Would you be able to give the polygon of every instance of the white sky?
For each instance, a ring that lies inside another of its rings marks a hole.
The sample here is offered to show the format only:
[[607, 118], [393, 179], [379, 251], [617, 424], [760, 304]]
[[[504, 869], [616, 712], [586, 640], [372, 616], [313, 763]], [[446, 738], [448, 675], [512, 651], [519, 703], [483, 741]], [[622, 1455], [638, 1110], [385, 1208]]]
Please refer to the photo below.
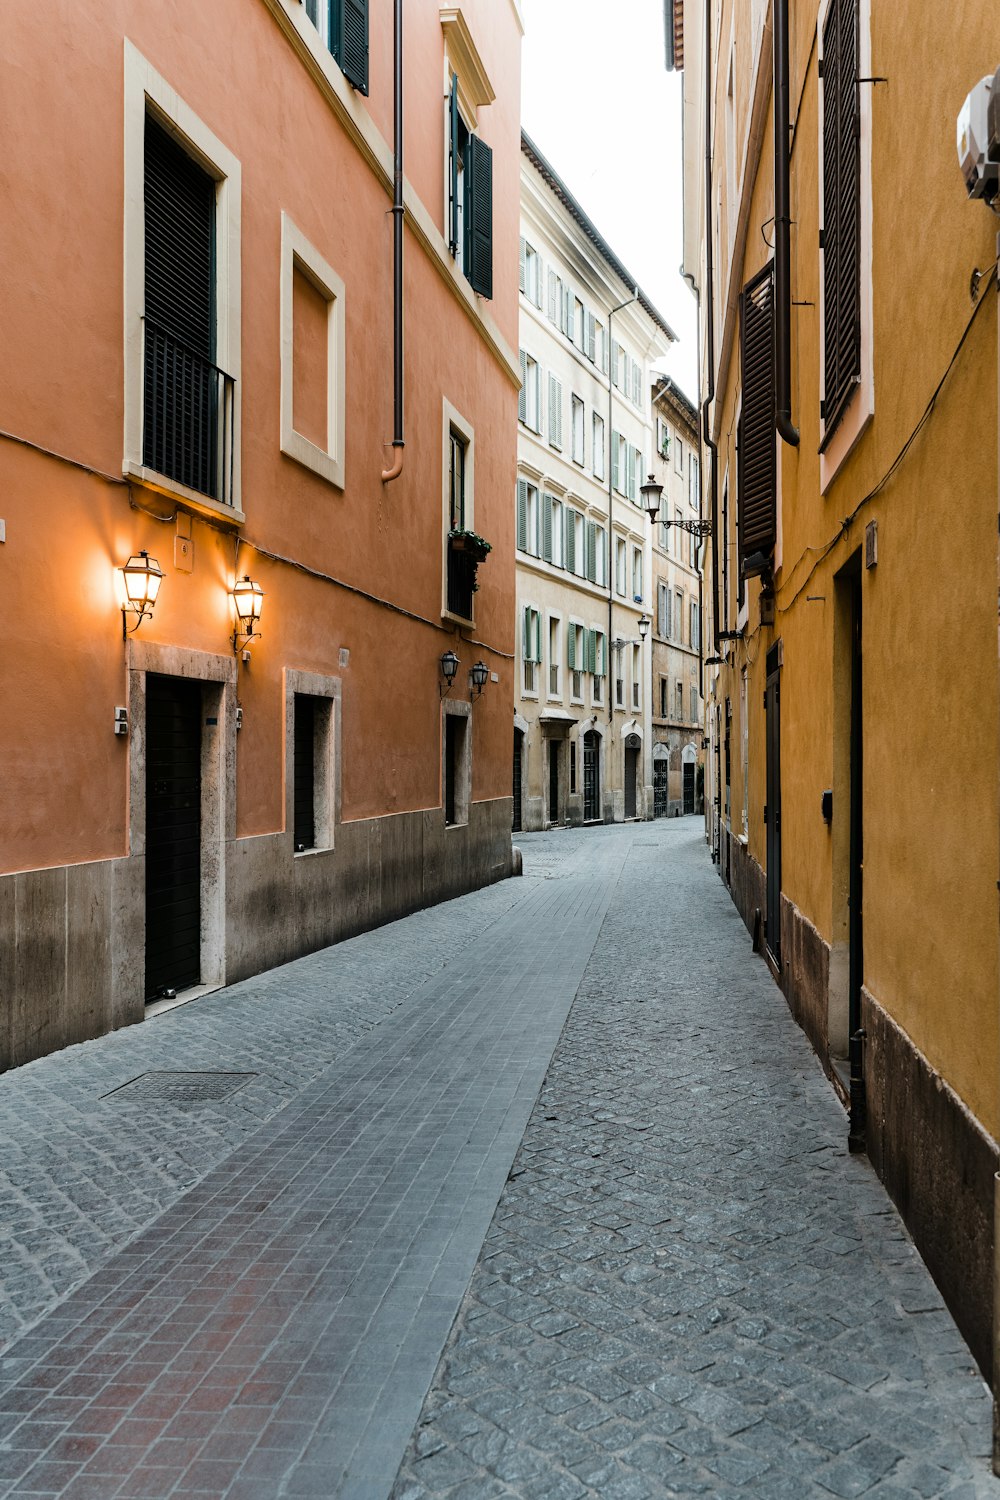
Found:
[[522, 123], [526, 131], [679, 338], [663, 365], [694, 402], [697, 398], [696, 303], [678, 272], [682, 256], [681, 76], [666, 71], [662, 0], [524, 0], [525, 33], [522, 57]]

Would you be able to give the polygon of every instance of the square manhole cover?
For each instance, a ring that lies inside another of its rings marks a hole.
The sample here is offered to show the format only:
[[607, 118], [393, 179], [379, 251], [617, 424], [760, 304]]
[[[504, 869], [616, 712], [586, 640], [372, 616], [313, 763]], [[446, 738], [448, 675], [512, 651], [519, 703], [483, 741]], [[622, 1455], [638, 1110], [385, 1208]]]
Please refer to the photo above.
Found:
[[101, 1097], [118, 1099], [123, 1098], [128, 1102], [159, 1102], [181, 1104], [219, 1101], [229, 1096], [257, 1075], [253, 1073], [198, 1071], [158, 1071], [143, 1074]]

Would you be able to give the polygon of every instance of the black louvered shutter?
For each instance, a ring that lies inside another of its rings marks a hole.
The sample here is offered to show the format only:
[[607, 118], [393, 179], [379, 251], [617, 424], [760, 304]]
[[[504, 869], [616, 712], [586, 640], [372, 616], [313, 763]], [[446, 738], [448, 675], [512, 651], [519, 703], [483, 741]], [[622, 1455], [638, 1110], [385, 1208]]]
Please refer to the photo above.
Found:
[[449, 247], [452, 255], [457, 256], [459, 252], [459, 237], [458, 233], [459, 211], [458, 193], [459, 189], [459, 128], [460, 120], [457, 93], [457, 74], [452, 73], [448, 111], [449, 187]]
[[148, 116], [145, 125], [144, 209], [145, 219], [145, 324], [143, 461], [149, 467], [207, 495], [216, 493], [217, 377], [213, 364], [215, 339], [215, 237], [216, 183], [155, 120]]
[[294, 732], [293, 840], [296, 851], [311, 848], [315, 846], [314, 785], [315, 699], [309, 695], [295, 694], [293, 707]]
[[492, 298], [493, 282], [492, 245], [492, 150], [478, 136], [470, 135], [468, 139], [465, 168], [466, 186], [465, 216], [466, 236], [465, 264], [467, 277], [474, 291], [486, 298]]
[[776, 540], [776, 452], [774, 354], [774, 301], [773, 264], [769, 264], [744, 287], [740, 300], [740, 338], [742, 399], [738, 476], [739, 525], [739, 552], [741, 563], [754, 553], [771, 554]]
[[334, 56], [349, 83], [361, 93], [367, 96], [369, 91], [369, 0], [331, 0], [330, 23], [330, 46]]
[[824, 210], [823, 251], [825, 356], [823, 414], [828, 434], [841, 417], [860, 378], [860, 123], [858, 93], [858, 0], [831, 0], [823, 33], [823, 178]]

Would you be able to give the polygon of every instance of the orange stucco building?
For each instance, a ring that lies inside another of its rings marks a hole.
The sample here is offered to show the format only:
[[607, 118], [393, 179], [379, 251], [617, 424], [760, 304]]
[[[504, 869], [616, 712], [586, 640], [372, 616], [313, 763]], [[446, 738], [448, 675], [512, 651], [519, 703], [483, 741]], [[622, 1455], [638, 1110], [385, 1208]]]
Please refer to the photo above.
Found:
[[[516, 467], [520, 18], [517, 0], [406, 4], [397, 49], [393, 0], [184, 0], [172, 6], [57, 2], [44, 20], [30, 9], [8, 17], [0, 108], [5, 143], [0, 376], [0, 575], [5, 623], [0, 840], [0, 1065], [9, 1066], [143, 1017], [149, 1001], [231, 981], [511, 871], [510, 739], [514, 605], [513, 489]], [[123, 609], [123, 564], [146, 553], [162, 573], [151, 614]], [[259, 623], [237, 617], [234, 586], [246, 578], [264, 592]], [[402, 214], [394, 214], [396, 95], [402, 91]], [[403, 219], [400, 297], [394, 300], [394, 222]], [[400, 304], [403, 335], [399, 401], [393, 377]], [[450, 650], [461, 663], [447, 690], [440, 660]], [[488, 671], [480, 694], [468, 674], [480, 660]]]

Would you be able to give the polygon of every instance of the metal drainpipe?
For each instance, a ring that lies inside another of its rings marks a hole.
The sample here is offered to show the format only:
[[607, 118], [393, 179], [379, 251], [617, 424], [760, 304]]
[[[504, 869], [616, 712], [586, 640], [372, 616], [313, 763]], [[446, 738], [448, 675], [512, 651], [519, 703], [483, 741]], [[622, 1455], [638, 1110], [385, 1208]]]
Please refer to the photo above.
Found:
[[[718, 450], [711, 436], [710, 408], [715, 396], [714, 301], [714, 261], [712, 227], [712, 77], [711, 54], [711, 4], [705, 0], [705, 117], [704, 121], [705, 155], [706, 315], [705, 325], [706, 359], [706, 393], [702, 408], [703, 441], [711, 457], [710, 501], [712, 526], [713, 618], [713, 634], [714, 654], [718, 657], [720, 644], [718, 598], [719, 591], [718, 498], [717, 474]], [[715, 775], [716, 837], [721, 864], [721, 778]]]
[[403, 29], [403, 0], [394, 1], [394, 172], [393, 223], [393, 380], [394, 432], [392, 443], [395, 452], [392, 466], [382, 471], [382, 482], [389, 483], [402, 473], [404, 442], [403, 334], [403, 257], [404, 221], [403, 182], [403, 66], [402, 51]]
[[776, 430], [785, 443], [798, 447], [800, 434], [791, 421], [791, 330], [789, 164], [789, 119], [788, 0], [774, 0], [774, 158], [776, 342], [775, 346]]
[[[613, 619], [614, 555], [613, 548], [613, 472], [611, 460], [611, 445], [613, 434], [613, 393], [614, 387], [611, 368], [611, 328], [614, 315], [638, 300], [639, 290], [636, 286], [633, 296], [610, 310], [608, 317], [608, 418], [606, 448], [606, 461], [608, 481], [608, 535], [607, 556], [608, 578], [608, 617], [607, 666], [611, 666]], [[613, 727], [614, 705], [612, 679], [610, 671], [608, 677], [608, 695], [609, 753], [613, 745]]]

